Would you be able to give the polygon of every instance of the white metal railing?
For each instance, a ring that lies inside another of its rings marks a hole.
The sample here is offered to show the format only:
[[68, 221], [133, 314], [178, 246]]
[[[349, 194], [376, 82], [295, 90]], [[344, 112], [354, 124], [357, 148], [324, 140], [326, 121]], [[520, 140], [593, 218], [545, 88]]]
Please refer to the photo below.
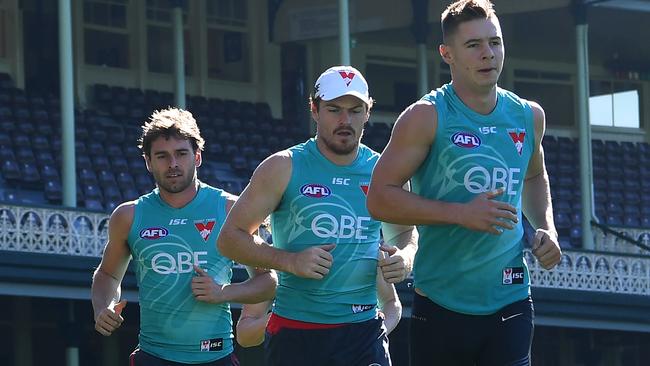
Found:
[[61, 209], [51, 209], [0, 204], [0, 250], [28, 252], [35, 253], [72, 255], [83, 256], [100, 257], [107, 239], [108, 221], [109, 216], [105, 214]]
[[564, 251], [562, 259], [558, 266], [549, 271], [543, 269], [530, 251], [526, 250], [524, 254], [529, 266], [531, 281], [534, 287], [603, 292], [625, 294], [650, 295], [650, 256], [637, 256], [598, 252]]

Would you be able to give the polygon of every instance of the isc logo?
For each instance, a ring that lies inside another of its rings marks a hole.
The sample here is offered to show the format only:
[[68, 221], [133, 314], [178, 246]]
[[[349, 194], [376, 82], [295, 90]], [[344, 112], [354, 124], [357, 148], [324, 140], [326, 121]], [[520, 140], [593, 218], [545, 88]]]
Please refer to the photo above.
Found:
[[140, 237], [144, 239], [153, 240], [163, 238], [167, 236], [169, 232], [166, 228], [160, 227], [155, 227], [153, 228], [146, 228], [140, 231]]
[[213, 339], [207, 340], [202, 340], [201, 343], [201, 351], [203, 352], [216, 351], [221, 351], [223, 348], [223, 338], [217, 338]]
[[496, 134], [497, 132], [497, 128], [493, 126], [482, 126], [484, 127], [479, 127], [479, 132], [483, 134]]
[[328, 197], [331, 193], [331, 189], [326, 186], [318, 184], [306, 184], [301, 187], [300, 192], [305, 196], [315, 198], [321, 198]]
[[321, 238], [334, 238], [345, 239], [354, 238], [358, 240], [363, 240], [369, 238], [365, 235], [363, 235], [363, 231], [369, 228], [363, 224], [370, 222], [370, 217], [355, 217], [347, 215], [341, 215], [339, 219], [332, 215], [324, 213], [316, 216], [312, 221], [311, 226], [312, 232], [317, 236]]
[[343, 185], [347, 186], [350, 185], [350, 178], [345, 178], [335, 177], [333, 178], [332, 179], [332, 184], [337, 185]]
[[475, 148], [481, 146], [481, 141], [479, 137], [473, 134], [465, 132], [458, 132], [451, 136], [452, 142], [457, 146], [465, 148]]
[[523, 267], [509, 267], [503, 269], [503, 279], [502, 284], [506, 285], [519, 284], [523, 284], [524, 278], [524, 271]]
[[154, 255], [151, 261], [151, 268], [157, 273], [165, 275], [175, 273], [189, 273], [195, 270], [192, 266], [196, 265], [200, 267], [203, 264], [208, 264], [207, 260], [202, 260], [201, 257], [206, 257], [208, 253], [205, 251], [199, 251], [195, 252], [179, 252], [174, 256], [168, 253], [162, 252]]

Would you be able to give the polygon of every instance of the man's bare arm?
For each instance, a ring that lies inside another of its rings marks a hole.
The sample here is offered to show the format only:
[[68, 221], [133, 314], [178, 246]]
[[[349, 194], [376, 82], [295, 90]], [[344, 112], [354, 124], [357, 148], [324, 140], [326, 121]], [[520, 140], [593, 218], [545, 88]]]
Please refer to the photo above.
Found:
[[91, 297], [95, 320], [95, 329], [101, 334], [107, 336], [112, 334], [122, 323], [121, 311], [125, 303], [119, 303], [121, 294], [121, 282], [126, 271], [130, 257], [130, 251], [127, 241], [128, 234], [133, 220], [133, 202], [127, 202], [117, 207], [109, 219], [109, 228], [108, 241], [105, 247], [101, 263], [94, 273], [91, 291]]
[[249, 184], [231, 210], [218, 238], [218, 248], [222, 254], [240, 263], [260, 268], [270, 268], [292, 273], [301, 277], [321, 279], [328, 274], [332, 263], [332, 257], [328, 250], [334, 249], [334, 245], [324, 245], [311, 247], [300, 252], [293, 253], [277, 249], [266, 244], [260, 237], [252, 235], [268, 215], [277, 207], [281, 200], [292, 174], [291, 158], [287, 150], [273, 155], [261, 163], [254, 173]]
[[535, 149], [529, 163], [522, 195], [522, 206], [524, 214], [536, 231], [533, 241], [533, 253], [538, 259], [543, 268], [550, 269], [556, 265], [561, 260], [561, 252], [558, 241], [558, 235], [554, 223], [549, 179], [545, 165], [543, 148], [541, 144], [545, 130], [545, 117], [543, 109], [537, 103], [530, 103], [533, 109], [535, 126]]
[[402, 189], [405, 182], [410, 179], [425, 160], [435, 139], [437, 124], [437, 111], [432, 104], [420, 101], [405, 110], [400, 116], [395, 124], [391, 137], [374, 170], [367, 201], [368, 208], [372, 216], [384, 222], [415, 225], [457, 224], [472, 230], [483, 231], [495, 234], [501, 234], [497, 227], [509, 229], [514, 227], [512, 223], [517, 221], [516, 208], [506, 203], [494, 200], [494, 198], [503, 193], [503, 189], [477, 195], [473, 200], [467, 203], [454, 203], [428, 199]]

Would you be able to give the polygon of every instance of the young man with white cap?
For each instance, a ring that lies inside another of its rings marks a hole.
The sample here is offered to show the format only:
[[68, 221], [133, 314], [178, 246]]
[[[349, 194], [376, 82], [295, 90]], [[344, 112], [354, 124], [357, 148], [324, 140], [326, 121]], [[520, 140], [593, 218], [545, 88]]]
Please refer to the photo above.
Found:
[[[371, 218], [365, 206], [367, 189], [378, 154], [359, 143], [373, 103], [368, 92], [368, 86], [362, 74], [351, 66], [338, 66], [326, 70], [316, 81], [314, 93], [310, 98], [311, 115], [317, 126], [316, 136], [306, 142], [274, 154], [261, 163], [254, 173], [248, 186], [232, 209], [218, 239], [218, 246], [221, 253], [243, 264], [281, 270], [274, 308], [268, 324], [265, 344], [267, 365], [391, 365], [386, 330], [377, 310], [376, 277], [378, 265], [385, 280], [391, 283], [402, 281], [410, 271], [416, 247], [417, 234], [413, 226], [384, 226], [384, 241], [398, 246], [380, 245], [380, 222]], [[270, 213], [274, 247], [266, 245], [252, 235]], [[380, 260], [380, 249], [391, 255]]]

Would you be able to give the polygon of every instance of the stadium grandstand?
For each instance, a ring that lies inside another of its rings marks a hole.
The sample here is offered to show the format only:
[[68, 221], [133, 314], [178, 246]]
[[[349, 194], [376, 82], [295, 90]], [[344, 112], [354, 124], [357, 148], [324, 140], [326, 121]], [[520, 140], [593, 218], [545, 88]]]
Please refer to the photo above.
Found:
[[[130, 269], [123, 284], [123, 296], [130, 301], [124, 312], [125, 324], [110, 338], [95, 333], [90, 295], [91, 276], [100, 259], [107, 235], [108, 214], [122, 201], [133, 199], [154, 188], [136, 144], [141, 124], [153, 110], [172, 105], [187, 108], [196, 117], [207, 143], [199, 179], [233, 193], [241, 193], [256, 165], [269, 154], [307, 139], [313, 131], [306, 102], [317, 73], [334, 64], [352, 64], [365, 74], [376, 103], [362, 142], [381, 152], [399, 112], [429, 90], [451, 80], [436, 50], [441, 40], [439, 15], [449, 1], [417, 0], [0, 0], [0, 366], [122, 365], [137, 342], [139, 315], [134, 274]], [[523, 97], [540, 102], [547, 114], [547, 135], [543, 142], [551, 182], [555, 219], [564, 253], [561, 263], [551, 271], [542, 270], [530, 252], [525, 253], [530, 269], [536, 313], [533, 366], [641, 366], [650, 363], [650, 139], [650, 0], [493, 0], [503, 28], [507, 57], [500, 84]], [[408, 365], [407, 342], [411, 288], [405, 282], [398, 287], [405, 308], [403, 320], [390, 338], [394, 366]], [[243, 365], [261, 365], [262, 348], [236, 349]], [[247, 278], [244, 269], [235, 270], [235, 281]]]

